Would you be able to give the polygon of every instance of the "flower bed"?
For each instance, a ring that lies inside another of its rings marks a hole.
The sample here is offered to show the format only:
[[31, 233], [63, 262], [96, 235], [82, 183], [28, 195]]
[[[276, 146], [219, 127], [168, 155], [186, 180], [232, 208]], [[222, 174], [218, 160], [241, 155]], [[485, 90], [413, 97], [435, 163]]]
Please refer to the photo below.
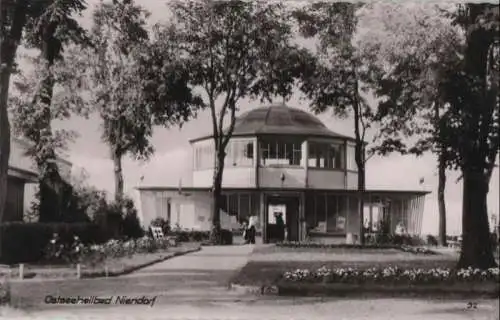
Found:
[[397, 245], [381, 244], [367, 244], [363, 245], [355, 244], [326, 244], [314, 242], [304, 242], [286, 241], [284, 242], [280, 242], [276, 244], [277, 247], [292, 248], [301, 248], [324, 249], [334, 248], [345, 249], [398, 249], [402, 246]]
[[182, 230], [174, 229], [167, 235], [175, 237], [178, 242], [200, 242], [207, 241], [210, 237], [210, 232], [208, 231], [186, 230]]
[[437, 253], [437, 252], [424, 247], [417, 247], [401, 245], [398, 249], [404, 252], [406, 252], [416, 254], [432, 255], [436, 255], [440, 253]]
[[11, 299], [10, 292], [10, 287], [9, 283], [6, 278], [0, 278], [0, 305], [5, 305], [9, 304]]
[[169, 246], [169, 239], [156, 240], [147, 236], [137, 239], [126, 240], [126, 241], [113, 239], [103, 244], [97, 245], [86, 245], [81, 242], [79, 238], [75, 236], [72, 243], [61, 243], [56, 234], [46, 249], [45, 257], [41, 264], [74, 264], [78, 263], [91, 266], [99, 264], [108, 259], [115, 259], [125, 257], [130, 257], [136, 254], [152, 253], [166, 250]]
[[389, 249], [395, 249], [410, 253], [416, 254], [420, 254], [433, 255], [438, 253], [432, 250], [422, 247], [418, 247], [403, 245], [379, 244], [367, 244], [363, 245], [357, 244], [326, 244], [310, 242], [283, 242], [275, 244], [277, 247], [288, 248], [299, 248], [322, 249], [371, 249], [369, 250], [378, 249], [384, 250]]
[[500, 280], [499, 273], [499, 268], [491, 268], [487, 270], [473, 269], [472, 268], [456, 270], [444, 268], [422, 269], [401, 269], [396, 267], [376, 268], [372, 268], [361, 270], [350, 268], [345, 268], [331, 269], [324, 267], [314, 270], [300, 269], [284, 273], [283, 277], [284, 282], [322, 283], [341, 283], [362, 284], [373, 283], [396, 284], [430, 284], [469, 283], [492, 282], [496, 283]]

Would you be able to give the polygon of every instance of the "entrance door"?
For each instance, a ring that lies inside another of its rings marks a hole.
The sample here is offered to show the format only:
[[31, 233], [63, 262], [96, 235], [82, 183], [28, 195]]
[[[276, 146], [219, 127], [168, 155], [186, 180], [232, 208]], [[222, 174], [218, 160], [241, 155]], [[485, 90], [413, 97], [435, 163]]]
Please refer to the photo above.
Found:
[[[267, 238], [268, 242], [291, 241], [299, 241], [299, 211], [300, 205], [299, 198], [290, 196], [272, 196], [267, 198]], [[280, 227], [276, 217], [281, 215], [285, 225], [284, 230]]]

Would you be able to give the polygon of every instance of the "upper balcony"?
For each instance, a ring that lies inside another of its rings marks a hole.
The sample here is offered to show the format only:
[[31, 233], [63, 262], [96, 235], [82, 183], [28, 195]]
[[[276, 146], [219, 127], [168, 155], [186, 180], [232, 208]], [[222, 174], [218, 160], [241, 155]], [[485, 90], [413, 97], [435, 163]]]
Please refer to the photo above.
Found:
[[[224, 170], [223, 187], [246, 188], [281, 188], [350, 189], [355, 188], [357, 177], [354, 155], [354, 142], [352, 138], [340, 135], [331, 131], [315, 117], [304, 111], [281, 105], [254, 109], [238, 118], [233, 135], [227, 147]], [[215, 150], [212, 138], [208, 136], [190, 141], [193, 148], [193, 184], [197, 187], [208, 187], [212, 185], [213, 170], [215, 163]]]

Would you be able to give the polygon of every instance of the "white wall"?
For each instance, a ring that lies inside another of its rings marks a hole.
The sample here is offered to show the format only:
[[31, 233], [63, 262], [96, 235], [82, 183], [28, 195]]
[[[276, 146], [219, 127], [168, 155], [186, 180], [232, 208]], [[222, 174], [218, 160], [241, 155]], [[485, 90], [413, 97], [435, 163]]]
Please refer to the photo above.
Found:
[[[282, 168], [264, 167], [259, 169], [259, 187], [270, 188], [304, 188], [306, 185], [306, 172], [304, 168]], [[282, 173], [285, 179], [282, 182]]]
[[[222, 187], [240, 187], [242, 188], [255, 187], [256, 184], [255, 179], [255, 169], [252, 167], [225, 167], [223, 174], [223, 180]], [[211, 187], [213, 182], [213, 169], [206, 169], [208, 170], [194, 171], [193, 174], [193, 187]]]
[[36, 170], [35, 164], [31, 157], [26, 155], [27, 147], [26, 143], [22, 142], [17, 139], [11, 139], [11, 147], [9, 161], [9, 166], [13, 166], [13, 167], [33, 172]]
[[345, 189], [345, 178], [344, 171], [335, 171], [320, 169], [308, 168], [308, 185], [310, 188], [325, 189]]
[[351, 190], [357, 190], [357, 185], [358, 183], [357, 178], [358, 180], [358, 174], [354, 172], [347, 172], [347, 184], [346, 189]]
[[[139, 218], [143, 227], [149, 227], [152, 220], [159, 217], [166, 219], [168, 218], [168, 207], [166, 204], [166, 200], [170, 201], [170, 206], [171, 210], [170, 221], [171, 226], [175, 227], [177, 223], [181, 228], [201, 230], [210, 230], [211, 222], [211, 208], [212, 200], [209, 192], [184, 192], [180, 194], [176, 191], [155, 191], [139, 190]], [[221, 224], [223, 228], [231, 228], [237, 226], [236, 219], [223, 213], [221, 215]], [[165, 203], [161, 206], [162, 201]]]

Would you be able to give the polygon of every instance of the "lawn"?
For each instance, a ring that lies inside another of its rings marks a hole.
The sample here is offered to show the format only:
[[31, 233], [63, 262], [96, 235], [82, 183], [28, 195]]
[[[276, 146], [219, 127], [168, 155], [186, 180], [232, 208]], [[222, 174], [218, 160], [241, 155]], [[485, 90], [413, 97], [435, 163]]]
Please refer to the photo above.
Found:
[[286, 248], [274, 246], [259, 247], [252, 253], [247, 264], [233, 279], [232, 283], [243, 285], [271, 285], [276, 283], [285, 272], [300, 269], [317, 269], [323, 266], [330, 268], [363, 268], [396, 266], [400, 268], [416, 268], [429, 269], [438, 267], [451, 268], [455, 266], [458, 257], [453, 254], [447, 254], [425, 255], [402, 252], [396, 249], [365, 249], [343, 248]]

